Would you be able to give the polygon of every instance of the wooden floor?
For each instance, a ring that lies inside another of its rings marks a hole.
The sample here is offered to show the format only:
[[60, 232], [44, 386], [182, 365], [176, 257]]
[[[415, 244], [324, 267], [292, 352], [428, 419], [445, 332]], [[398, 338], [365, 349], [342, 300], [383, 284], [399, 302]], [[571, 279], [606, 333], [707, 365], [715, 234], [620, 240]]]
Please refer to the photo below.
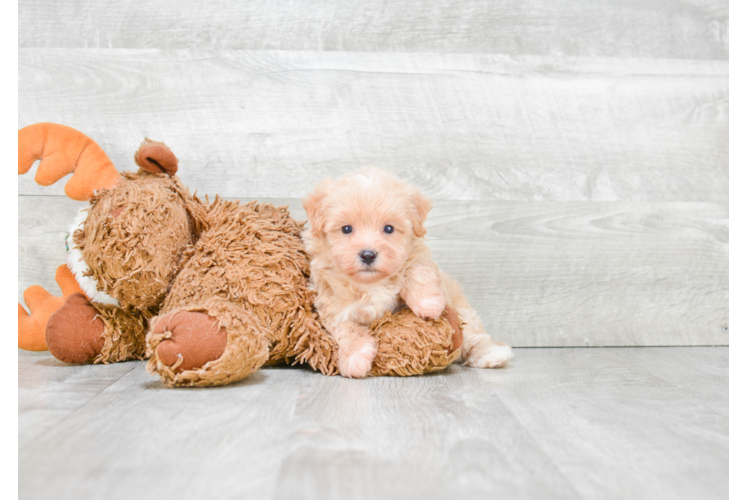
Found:
[[417, 378], [374, 378], [360, 381], [322, 375], [298, 368], [266, 368], [239, 384], [222, 388], [175, 390], [166, 388], [138, 362], [104, 366], [65, 366], [46, 353], [19, 352], [19, 499], [239, 498], [316, 499], [482, 498], [585, 499], [727, 499], [728, 477], [728, 347], [638, 348], [519, 348], [514, 363], [504, 370], [483, 370], [453, 366], [445, 372]]

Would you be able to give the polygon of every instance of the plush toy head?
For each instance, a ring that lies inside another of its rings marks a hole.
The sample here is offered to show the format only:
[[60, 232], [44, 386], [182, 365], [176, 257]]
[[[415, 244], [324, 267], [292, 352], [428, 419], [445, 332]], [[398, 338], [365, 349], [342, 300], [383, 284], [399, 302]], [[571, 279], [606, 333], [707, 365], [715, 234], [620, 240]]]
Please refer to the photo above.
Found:
[[184, 249], [195, 240], [204, 223], [204, 210], [174, 175], [177, 171], [178, 160], [165, 144], [146, 139], [135, 154], [135, 161], [141, 167], [139, 173], [118, 173], [107, 156], [95, 142], [75, 129], [51, 123], [40, 123], [19, 130], [19, 173], [26, 173], [35, 159], [42, 159], [35, 178], [39, 184], [48, 185], [70, 173], [74, 174], [66, 185], [66, 193], [73, 199], [90, 201], [90, 206], [81, 213], [72, 232], [72, 250], [69, 256], [69, 266], [83, 290], [91, 299], [119, 305], [145, 308], [157, 306], [164, 298], [178, 267]]
[[[186, 247], [195, 241], [205, 225], [205, 208], [173, 175], [177, 172], [177, 159], [165, 144], [146, 139], [136, 153], [135, 160], [140, 169], [137, 173], [118, 173], [105, 153], [94, 141], [77, 130], [59, 124], [38, 123], [19, 130], [19, 174], [26, 173], [37, 159], [41, 159], [35, 179], [39, 184], [49, 185], [72, 173], [65, 187], [66, 194], [75, 200], [89, 201], [89, 206], [81, 211], [71, 231], [72, 237], [69, 241], [68, 267], [81, 291], [94, 303], [145, 310], [159, 306], [171, 285]], [[44, 333], [47, 319], [62, 305], [60, 299], [46, 294], [44, 304], [50, 307], [36, 307], [38, 313], [30, 316], [19, 308], [19, 348], [45, 348]]]
[[75, 273], [83, 266], [82, 275], [96, 281], [96, 291], [102, 291], [117, 300], [119, 304], [143, 308], [154, 307], [162, 302], [179, 268], [179, 264], [186, 247], [195, 241], [202, 225], [201, 207], [178, 181], [163, 173], [155, 174], [141, 171], [137, 173], [124, 173], [123, 178], [114, 188], [100, 192], [91, 199], [86, 218], [73, 233], [73, 254], [79, 251], [82, 259], [68, 261]]

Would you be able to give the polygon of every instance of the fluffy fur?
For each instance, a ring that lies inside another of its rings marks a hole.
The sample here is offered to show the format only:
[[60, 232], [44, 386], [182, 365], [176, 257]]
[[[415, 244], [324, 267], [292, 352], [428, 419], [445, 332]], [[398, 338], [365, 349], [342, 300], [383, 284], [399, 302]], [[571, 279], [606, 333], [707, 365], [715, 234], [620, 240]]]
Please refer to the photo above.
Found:
[[[99, 285], [97, 280], [91, 277], [91, 272], [83, 257], [82, 253], [74, 238], [69, 237], [68, 242], [69, 248], [67, 265], [73, 274], [78, 284], [92, 302], [109, 305], [113, 305], [119, 307], [119, 301], [103, 291], [99, 291]], [[70, 230], [68, 235], [73, 235], [76, 231], [83, 230], [88, 216], [88, 207], [80, 209]]]
[[371, 324], [389, 311], [394, 311], [406, 305], [420, 318], [437, 318], [447, 305], [455, 309], [461, 320], [464, 339], [461, 354], [466, 364], [477, 367], [492, 368], [504, 366], [512, 356], [511, 348], [503, 344], [497, 344], [487, 335], [477, 314], [465, 298], [458, 283], [442, 272], [434, 262], [424, 238], [426, 232], [425, 221], [432, 204], [416, 188], [407, 184], [390, 173], [379, 169], [365, 169], [334, 180], [326, 179], [303, 202], [310, 224], [303, 234], [306, 251], [310, 256], [312, 284], [317, 293], [315, 304], [325, 327], [337, 341], [339, 348], [339, 370], [342, 375], [355, 378], [365, 377], [370, 371], [378, 346], [371, 334]]

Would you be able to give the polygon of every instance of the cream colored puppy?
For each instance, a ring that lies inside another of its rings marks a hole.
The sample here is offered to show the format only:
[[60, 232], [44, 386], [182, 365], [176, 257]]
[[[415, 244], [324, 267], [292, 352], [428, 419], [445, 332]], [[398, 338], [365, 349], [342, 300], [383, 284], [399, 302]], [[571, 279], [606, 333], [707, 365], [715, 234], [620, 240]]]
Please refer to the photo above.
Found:
[[492, 368], [504, 366], [513, 355], [510, 346], [495, 343], [485, 331], [477, 314], [465, 298], [458, 283], [442, 272], [433, 261], [425, 240], [425, 220], [432, 204], [414, 187], [407, 184], [390, 173], [379, 169], [366, 169], [346, 175], [339, 179], [322, 181], [303, 202], [309, 221], [309, 228], [302, 233], [306, 249], [311, 258], [311, 279], [317, 294], [315, 305], [326, 328], [339, 344], [339, 368], [342, 376], [359, 378], [368, 375], [378, 346], [369, 331], [372, 321], [405, 304], [417, 315], [424, 318], [439, 317], [447, 304], [455, 310], [463, 323], [462, 359], [470, 366]]

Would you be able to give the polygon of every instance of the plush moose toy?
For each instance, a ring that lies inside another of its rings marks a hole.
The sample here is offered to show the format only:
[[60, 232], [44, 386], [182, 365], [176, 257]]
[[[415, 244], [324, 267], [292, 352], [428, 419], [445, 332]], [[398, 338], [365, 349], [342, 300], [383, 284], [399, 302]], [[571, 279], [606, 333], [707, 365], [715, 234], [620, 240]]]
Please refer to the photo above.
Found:
[[[301, 240], [302, 225], [291, 218], [286, 208], [255, 202], [243, 204], [217, 198], [211, 203], [197, 199], [175, 175], [179, 161], [165, 144], [146, 139], [134, 156], [139, 172], [119, 174], [105, 153], [93, 140], [76, 130], [59, 124], [39, 123], [19, 130], [19, 174], [26, 173], [37, 159], [41, 159], [35, 180], [47, 186], [72, 173], [64, 191], [72, 199], [90, 202], [79, 214], [71, 231], [67, 266], [59, 266], [55, 277], [64, 295], [59, 298], [34, 285], [23, 293], [31, 315], [19, 304], [19, 348], [30, 350], [49, 350], [59, 360], [70, 363], [108, 363], [149, 358], [147, 368], [170, 386], [210, 386], [227, 384], [244, 378], [267, 363], [305, 363], [328, 376], [337, 373], [337, 345], [321, 327], [313, 307], [314, 292], [308, 288], [309, 264]], [[371, 375], [413, 375], [442, 369], [459, 357], [460, 327], [445, 314], [437, 320], [422, 320], [406, 309], [378, 320], [372, 329], [380, 344]]]

